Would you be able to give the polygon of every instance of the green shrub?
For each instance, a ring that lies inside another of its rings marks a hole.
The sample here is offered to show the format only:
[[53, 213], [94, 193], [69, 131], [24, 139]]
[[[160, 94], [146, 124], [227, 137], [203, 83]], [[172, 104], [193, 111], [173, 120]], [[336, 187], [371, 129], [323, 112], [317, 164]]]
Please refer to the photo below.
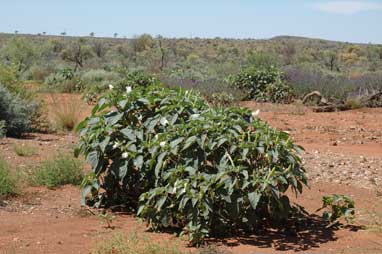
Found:
[[0, 120], [5, 122], [6, 134], [10, 136], [14, 136], [18, 137], [22, 135], [22, 134], [31, 130], [31, 119], [34, 114], [38, 108], [38, 104], [29, 102], [22, 99], [17, 95], [11, 94], [9, 90], [1, 85], [0, 86]]
[[126, 87], [134, 87], [139, 86], [146, 87], [150, 85], [156, 84], [157, 86], [160, 82], [159, 79], [142, 71], [131, 71], [124, 69], [122, 69], [118, 71], [121, 73], [122, 77], [121, 81], [117, 82], [114, 87], [114, 89], [123, 92], [125, 92]]
[[50, 160], [44, 161], [34, 172], [32, 179], [33, 184], [50, 187], [48, 188], [53, 188], [68, 184], [77, 185], [81, 183], [83, 176], [82, 167], [82, 163], [77, 159], [75, 159], [68, 155], [60, 155], [55, 158]]
[[13, 64], [9, 65], [0, 64], [0, 84], [2, 84], [11, 90], [14, 85], [15, 84], [19, 83], [20, 79], [19, 75], [18, 66]]
[[18, 65], [14, 64], [5, 65], [0, 63], [0, 84], [6, 88], [7, 89], [8, 89], [11, 94], [16, 95], [25, 100], [31, 101], [33, 97], [33, 92], [26, 88], [21, 81], [20, 73]]
[[327, 226], [338, 225], [339, 219], [344, 218], [347, 223], [352, 223], [355, 218], [355, 205], [354, 201], [350, 197], [342, 195], [335, 194], [331, 196], [324, 196], [322, 200], [323, 200], [323, 206], [318, 211], [325, 209], [323, 215], [323, 219], [331, 223]]
[[300, 194], [307, 180], [298, 152], [301, 148], [294, 144], [288, 134], [269, 127], [266, 123], [252, 116], [252, 112], [246, 109], [234, 108], [211, 108], [196, 92], [166, 89], [155, 85], [146, 87], [138, 86], [128, 93], [112, 92], [102, 98], [93, 110], [92, 116], [79, 125], [80, 133], [80, 142], [75, 154], [83, 153], [92, 166], [94, 176], [84, 189], [84, 196], [97, 204], [110, 205], [117, 203], [125, 203], [134, 209], [138, 209], [137, 214], [148, 221], [151, 228], [160, 229], [173, 226], [182, 228], [182, 233], [187, 234], [192, 244], [199, 244], [205, 237], [223, 232], [229, 233], [239, 229], [251, 232], [260, 224], [280, 225], [296, 211], [285, 194], [288, 189]]
[[16, 179], [12, 176], [7, 163], [0, 157], [0, 197], [4, 196], [13, 195], [17, 193], [17, 190]]
[[81, 78], [82, 86], [84, 87], [85, 93], [85, 99], [90, 98], [86, 101], [91, 101], [93, 95], [99, 94], [107, 90], [108, 90], [110, 85], [115, 85], [119, 80], [120, 82], [121, 78], [119, 74], [115, 72], [107, 71], [101, 69], [99, 70], [91, 70], [82, 74]]
[[103, 85], [106, 89], [107, 88], [109, 83], [117, 80], [120, 78], [118, 73], [102, 70], [104, 69], [97, 69], [95, 70], [90, 70], [82, 74], [81, 79], [84, 82], [90, 85], [99, 84], [105, 84]]
[[287, 103], [291, 102], [293, 96], [291, 88], [287, 85], [285, 81], [284, 74], [279, 70], [273, 67], [263, 68], [258, 69], [254, 67], [252, 67], [242, 71], [242, 72], [236, 75], [229, 78], [232, 86], [237, 89], [243, 90], [247, 92], [247, 99], [252, 99], [256, 101], [263, 102], [283, 103]]
[[37, 154], [37, 148], [35, 146], [27, 145], [23, 143], [24, 144], [18, 145], [20, 144], [15, 144], [14, 143], [13, 148], [15, 152], [18, 156], [29, 157]]
[[45, 78], [44, 82], [48, 87], [51, 90], [64, 93], [74, 93], [79, 92], [83, 90], [83, 88], [81, 80], [79, 76], [75, 74], [75, 72], [69, 68], [64, 68], [54, 73], [51, 74]]
[[234, 103], [235, 99], [233, 95], [230, 93], [225, 92], [222, 92], [218, 93], [213, 93], [209, 99], [208, 99], [210, 103], [214, 106], [222, 107], [226, 107], [230, 106]]

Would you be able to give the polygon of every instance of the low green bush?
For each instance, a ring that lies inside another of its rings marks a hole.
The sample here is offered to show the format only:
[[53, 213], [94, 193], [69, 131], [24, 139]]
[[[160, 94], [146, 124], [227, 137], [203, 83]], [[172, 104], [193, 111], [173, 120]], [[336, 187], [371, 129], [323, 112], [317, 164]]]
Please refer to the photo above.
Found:
[[328, 227], [338, 224], [340, 219], [343, 218], [348, 223], [354, 222], [355, 216], [355, 203], [353, 199], [347, 196], [335, 194], [330, 196], [325, 196], [322, 198], [323, 204], [321, 208], [316, 211], [324, 210], [323, 217], [326, 221], [330, 223]]
[[240, 90], [246, 91], [247, 94], [246, 99], [254, 100], [260, 102], [285, 103], [291, 102], [293, 95], [292, 90], [287, 84], [285, 80], [284, 74], [279, 70], [271, 66], [272, 67], [262, 68], [251, 67], [244, 70], [238, 74], [233, 76], [229, 77], [230, 82], [233, 87]]
[[24, 144], [15, 144], [14, 143], [13, 148], [15, 152], [18, 156], [27, 157], [29, 157], [37, 154], [38, 153], [38, 149], [34, 146], [33, 146], [26, 144], [22, 143]]
[[1, 85], [0, 86], [0, 121], [5, 121], [6, 134], [10, 136], [14, 136], [18, 137], [27, 132], [31, 130], [32, 118], [34, 114], [38, 109], [38, 104], [24, 100], [17, 95], [12, 94], [8, 89]]
[[124, 93], [113, 90], [100, 100], [93, 110], [92, 115], [79, 125], [80, 142], [75, 154], [83, 153], [92, 166], [93, 172], [86, 182], [84, 190], [84, 197], [90, 203], [107, 206], [122, 202], [133, 209], [141, 217], [147, 220], [151, 228], [159, 230], [168, 227], [177, 227], [182, 229], [182, 234], [187, 234], [192, 244], [199, 244], [205, 237], [240, 230], [252, 232], [260, 225], [264, 224], [277, 226], [282, 224], [297, 212], [285, 193], [290, 189], [296, 193], [301, 193], [307, 179], [298, 153], [302, 148], [293, 143], [288, 134], [272, 128], [247, 109], [235, 108], [211, 108], [201, 96], [192, 91], [167, 89], [156, 85], [144, 87], [137, 85]]
[[17, 192], [17, 185], [15, 177], [11, 174], [8, 164], [0, 157], [0, 197], [2, 197], [16, 194]]
[[32, 178], [32, 183], [36, 185], [42, 186], [46, 186], [49, 188], [55, 188], [66, 184], [79, 185], [83, 178], [83, 169], [81, 161], [77, 159], [75, 159], [69, 155], [59, 155], [54, 158], [46, 161], [45, 161], [38, 167], [34, 170]]

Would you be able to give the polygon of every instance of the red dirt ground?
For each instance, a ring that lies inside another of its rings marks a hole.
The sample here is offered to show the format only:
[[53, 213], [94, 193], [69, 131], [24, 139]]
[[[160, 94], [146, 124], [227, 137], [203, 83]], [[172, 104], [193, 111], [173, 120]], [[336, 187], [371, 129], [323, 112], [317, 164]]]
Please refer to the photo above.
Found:
[[[313, 187], [304, 191], [303, 195], [294, 201], [304, 206], [312, 213], [321, 206], [321, 196], [335, 193], [344, 194], [354, 197], [357, 207], [357, 219], [355, 225], [334, 231], [323, 228], [319, 223], [304, 229], [296, 235], [268, 231], [256, 236], [210, 241], [234, 253], [244, 254], [261, 253], [365, 253], [369, 254], [382, 253], [382, 109], [364, 109], [335, 113], [314, 113], [302, 106], [259, 104], [247, 102], [241, 105], [254, 109], [261, 109], [260, 117], [274, 126], [290, 133], [297, 143], [307, 148], [303, 158]], [[78, 187], [67, 186], [54, 190], [31, 187], [26, 188], [20, 196], [0, 203], [0, 253], [90, 253], [101, 240], [118, 232], [128, 235], [135, 231], [150, 236], [154, 240], [163, 242], [171, 240], [175, 237], [169, 234], [150, 233], [146, 231], [145, 225], [130, 215], [117, 215], [113, 230], [105, 228], [99, 218], [80, 206], [80, 191]], [[59, 151], [71, 149], [77, 140], [76, 135], [49, 135], [37, 134], [26, 140], [19, 140], [7, 138], [0, 141], [0, 154], [11, 164], [21, 166], [27, 170], [37, 163]], [[27, 143], [37, 147], [39, 153], [31, 157], [18, 157], [12, 147], [14, 143]]]

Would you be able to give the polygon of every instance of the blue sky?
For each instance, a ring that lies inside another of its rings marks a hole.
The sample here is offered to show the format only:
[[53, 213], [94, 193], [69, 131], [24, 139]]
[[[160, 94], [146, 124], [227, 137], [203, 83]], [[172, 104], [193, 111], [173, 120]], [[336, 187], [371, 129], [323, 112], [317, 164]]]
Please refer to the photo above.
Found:
[[222, 37], [245, 38], [268, 38], [279, 35], [290, 35], [311, 37], [353, 42], [376, 43], [382, 43], [382, 0], [350, 0], [346, 1], [328, 0], [269, 0], [265, 1], [255, 0], [137, 0], [67, 0], [63, 1], [55, 0], [2, 0], [0, 6], [0, 32], [13, 32], [17, 29], [21, 33], [39, 33], [58, 34], [64, 31], [69, 35], [87, 35], [92, 31], [98, 36], [112, 36], [115, 32], [122, 36], [131, 37], [138, 34], [147, 33], [169, 37]]

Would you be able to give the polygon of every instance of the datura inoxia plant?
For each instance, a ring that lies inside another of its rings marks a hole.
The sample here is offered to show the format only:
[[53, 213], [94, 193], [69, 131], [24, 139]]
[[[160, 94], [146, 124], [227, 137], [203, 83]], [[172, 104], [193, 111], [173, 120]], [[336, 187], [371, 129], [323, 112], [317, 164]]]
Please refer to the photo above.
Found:
[[151, 228], [158, 230], [168, 227], [182, 228], [182, 234], [187, 234], [192, 244], [198, 244], [206, 237], [215, 235], [219, 232], [232, 232], [236, 230], [252, 231], [261, 223], [272, 224], [281, 223], [292, 215], [295, 210], [285, 193], [289, 188], [297, 194], [302, 192], [303, 186], [307, 184], [307, 178], [299, 156], [300, 147], [295, 145], [287, 133], [278, 131], [259, 119], [249, 110], [235, 107], [223, 108], [210, 108], [205, 100], [196, 92], [165, 88], [158, 85], [143, 87], [127, 87], [124, 93], [113, 91], [102, 97], [92, 111], [92, 115], [79, 125], [80, 139], [76, 154], [84, 154], [94, 170], [84, 181], [84, 203], [106, 206], [124, 204], [146, 220]]

